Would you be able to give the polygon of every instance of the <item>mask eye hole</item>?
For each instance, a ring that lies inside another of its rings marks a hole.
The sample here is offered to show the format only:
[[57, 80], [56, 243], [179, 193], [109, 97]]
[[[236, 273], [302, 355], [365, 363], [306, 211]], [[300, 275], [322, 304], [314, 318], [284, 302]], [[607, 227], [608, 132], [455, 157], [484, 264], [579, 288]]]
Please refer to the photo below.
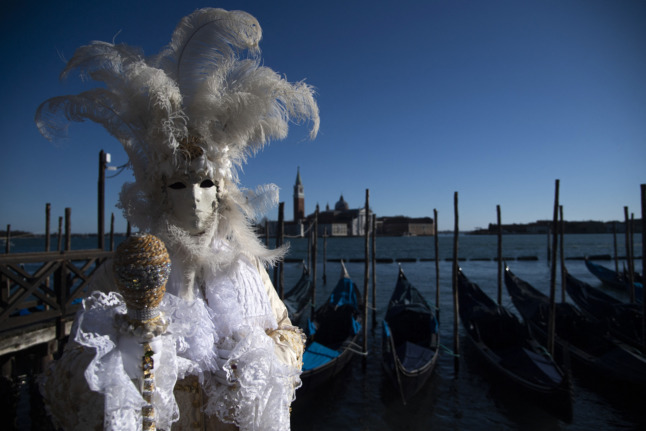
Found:
[[215, 183], [210, 179], [205, 179], [200, 183], [200, 187], [203, 188], [209, 188], [215, 186]]
[[182, 189], [186, 188], [186, 185], [184, 183], [180, 182], [176, 182], [169, 185], [169, 188], [176, 190]]

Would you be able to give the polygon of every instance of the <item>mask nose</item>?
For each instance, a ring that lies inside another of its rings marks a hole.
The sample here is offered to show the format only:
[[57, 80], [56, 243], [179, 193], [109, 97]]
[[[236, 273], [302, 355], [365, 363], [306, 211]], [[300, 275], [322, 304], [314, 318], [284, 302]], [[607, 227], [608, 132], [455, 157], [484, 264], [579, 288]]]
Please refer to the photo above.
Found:
[[197, 209], [202, 197], [200, 188], [199, 184], [192, 184], [190, 188], [191, 199], [192, 203], [192, 207], [193, 209]]

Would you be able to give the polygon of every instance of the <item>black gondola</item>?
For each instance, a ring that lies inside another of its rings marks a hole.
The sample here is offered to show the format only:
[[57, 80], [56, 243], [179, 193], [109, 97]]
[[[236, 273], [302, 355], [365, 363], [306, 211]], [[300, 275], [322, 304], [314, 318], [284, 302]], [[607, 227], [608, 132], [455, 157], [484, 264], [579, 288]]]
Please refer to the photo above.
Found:
[[[608, 383], [621, 383], [641, 388], [646, 387], [646, 359], [640, 352], [611, 336], [599, 325], [589, 319], [570, 303], [557, 303], [555, 318], [555, 342], [556, 352], [564, 354], [566, 350], [570, 357], [586, 367], [595, 379], [604, 378]], [[546, 343], [548, 331], [549, 298], [528, 283], [520, 279], [505, 267], [505, 284], [516, 308], [530, 326], [532, 332], [542, 343]]]
[[571, 385], [568, 376], [530, 333], [528, 327], [504, 307], [497, 304], [476, 284], [472, 282], [459, 269], [458, 276], [458, 294], [460, 319], [479, 357], [495, 374], [495, 379], [560, 416], [571, 420], [572, 412]]
[[288, 314], [293, 325], [299, 325], [300, 322], [305, 310], [307, 309], [311, 302], [312, 288], [312, 281], [307, 266], [303, 263], [302, 273], [300, 278], [296, 284], [286, 293], [285, 293], [283, 301], [288, 311]]
[[362, 348], [356, 344], [360, 336], [361, 324], [363, 313], [361, 296], [355, 284], [351, 279], [342, 261], [341, 262], [342, 269], [340, 279], [326, 302], [314, 312], [312, 318], [308, 320], [306, 331], [308, 338], [303, 358], [303, 371], [301, 375], [303, 386], [300, 390], [302, 393], [327, 381], [340, 372], [350, 360], [354, 352]]
[[419, 291], [408, 281], [400, 267], [396, 285], [389, 301], [385, 318], [383, 323], [382, 342], [383, 364], [387, 374], [398, 388], [402, 400], [404, 404], [421, 389], [431, 375], [437, 361], [439, 350], [439, 324], [433, 311]]
[[620, 340], [634, 347], [643, 351], [642, 328], [643, 309], [641, 305], [625, 303], [597, 289], [567, 273], [566, 278], [566, 291], [576, 304], [589, 318], [598, 322]]
[[[586, 257], [585, 260], [585, 265], [590, 272], [607, 286], [624, 292], [630, 295], [630, 290], [631, 288], [629, 278], [625, 271], [621, 273], [592, 262]], [[635, 291], [635, 300], [641, 304], [643, 297], [643, 285], [641, 282], [642, 278], [639, 274], [635, 274], [633, 284]]]

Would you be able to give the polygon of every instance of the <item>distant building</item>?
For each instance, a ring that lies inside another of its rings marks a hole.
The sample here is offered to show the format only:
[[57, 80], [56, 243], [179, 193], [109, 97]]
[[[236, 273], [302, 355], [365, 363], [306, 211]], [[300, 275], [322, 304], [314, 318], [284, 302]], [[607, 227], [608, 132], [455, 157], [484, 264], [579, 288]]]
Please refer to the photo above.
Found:
[[[625, 222], [615, 221], [606, 222], [589, 220], [590, 221], [564, 221], [564, 233], [573, 234], [614, 233], [626, 233], [626, 226]], [[502, 233], [519, 234], [548, 234], [551, 230], [552, 220], [539, 220], [535, 222], [516, 224], [501, 224]], [[475, 234], [497, 234], [498, 230], [498, 224], [490, 223], [487, 229], [479, 229], [472, 232]], [[641, 233], [641, 219], [635, 219], [633, 226], [634, 233]]]
[[293, 222], [299, 222], [305, 218], [305, 201], [304, 186], [303, 186], [300, 174], [300, 168], [297, 168], [297, 174], [296, 181], [294, 186], [293, 203]]
[[[327, 204], [325, 211], [319, 211], [318, 218], [318, 236], [326, 235], [331, 237], [364, 236], [366, 228], [371, 229], [372, 210], [368, 210], [367, 215], [365, 207], [352, 209], [342, 194], [332, 210]], [[385, 217], [376, 219], [376, 229], [377, 235], [392, 236], [424, 236], [435, 235], [436, 229], [433, 219], [429, 217], [413, 218], [401, 216]], [[305, 215], [305, 193], [299, 167], [293, 190], [293, 200], [294, 204], [292, 221], [284, 221], [284, 234], [288, 237], [303, 237], [307, 229], [314, 220], [316, 212]], [[270, 237], [275, 237], [278, 230], [277, 221], [266, 222], [266, 227]], [[265, 231], [265, 226], [259, 226], [259, 230]]]
[[[370, 219], [372, 216], [372, 211], [368, 210], [368, 216], [366, 216], [366, 208], [350, 209], [348, 204], [341, 195], [339, 200], [335, 205], [334, 210], [330, 210], [328, 205], [325, 211], [320, 211], [318, 215], [318, 235], [321, 236], [325, 234], [329, 236], [360, 236], [365, 235], [365, 228], [370, 225]], [[308, 224], [314, 221], [315, 212], [307, 216]]]
[[383, 217], [377, 220], [377, 234], [387, 236], [431, 236], [436, 234], [436, 230], [433, 219], [429, 217], [417, 218], [413, 218], [402, 216], [397, 216], [393, 217]]

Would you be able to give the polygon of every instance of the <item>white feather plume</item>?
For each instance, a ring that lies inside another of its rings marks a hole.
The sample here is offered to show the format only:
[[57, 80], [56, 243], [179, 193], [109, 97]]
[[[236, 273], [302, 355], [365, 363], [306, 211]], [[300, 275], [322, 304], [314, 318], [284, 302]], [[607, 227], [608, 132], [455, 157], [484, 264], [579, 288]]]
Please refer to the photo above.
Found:
[[[181, 20], [173, 33], [170, 43], [157, 56], [145, 57], [139, 48], [96, 41], [78, 49], [60, 76], [65, 77], [77, 69], [83, 78], [103, 83], [103, 88], [96, 88], [76, 95], [60, 96], [47, 100], [37, 108], [35, 120], [40, 132], [50, 140], [65, 136], [69, 122], [92, 121], [100, 124], [125, 146], [136, 180], [135, 184], [125, 185], [119, 200], [126, 217], [142, 230], [150, 230], [155, 222], [150, 215], [159, 213], [163, 179], [182, 168], [183, 159], [178, 156], [179, 142], [188, 137], [197, 137], [206, 159], [209, 172], [228, 187], [225, 193], [232, 203], [227, 213], [231, 220], [221, 223], [227, 236], [239, 235], [242, 242], [246, 242], [252, 233], [250, 226], [239, 219], [238, 214], [246, 219], [256, 217], [262, 207], [275, 203], [273, 190], [263, 188], [245, 196], [237, 189], [238, 171], [247, 160], [271, 140], [286, 138], [290, 122], [311, 121], [310, 138], [315, 138], [319, 128], [319, 114], [312, 87], [303, 82], [291, 83], [269, 68], [260, 65], [258, 45], [263, 34], [257, 19], [245, 12], [209, 8], [198, 10]], [[234, 226], [242, 231], [238, 233], [228, 229]]]

